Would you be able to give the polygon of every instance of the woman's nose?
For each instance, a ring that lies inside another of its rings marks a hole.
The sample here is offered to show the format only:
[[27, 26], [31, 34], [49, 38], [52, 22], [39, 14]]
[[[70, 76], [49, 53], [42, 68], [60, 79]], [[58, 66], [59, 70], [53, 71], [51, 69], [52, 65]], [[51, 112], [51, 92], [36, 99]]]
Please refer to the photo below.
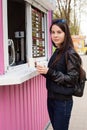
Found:
[[53, 35], [56, 37], [59, 35], [56, 33]]

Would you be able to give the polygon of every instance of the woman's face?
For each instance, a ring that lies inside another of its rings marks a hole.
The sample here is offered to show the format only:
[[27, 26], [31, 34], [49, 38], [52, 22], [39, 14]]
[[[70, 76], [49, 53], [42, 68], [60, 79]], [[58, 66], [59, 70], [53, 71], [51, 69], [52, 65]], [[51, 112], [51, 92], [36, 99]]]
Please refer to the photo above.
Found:
[[62, 43], [64, 42], [65, 34], [61, 29], [61, 28], [56, 25], [53, 25], [51, 29], [51, 38], [57, 48], [59, 48]]

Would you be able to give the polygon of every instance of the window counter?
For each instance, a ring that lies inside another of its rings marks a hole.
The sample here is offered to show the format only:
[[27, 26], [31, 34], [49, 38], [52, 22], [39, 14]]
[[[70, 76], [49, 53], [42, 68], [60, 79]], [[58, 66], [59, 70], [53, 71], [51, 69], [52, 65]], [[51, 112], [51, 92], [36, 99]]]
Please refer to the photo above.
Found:
[[28, 67], [28, 64], [24, 64], [26, 65], [21, 65], [15, 68], [16, 67], [13, 67], [9, 68], [9, 69], [4, 75], [0, 75], [0, 85], [14, 85], [12, 84], [16, 85], [14, 84], [20, 84], [27, 80], [32, 79], [30, 78], [34, 78], [33, 77], [38, 75], [36, 68], [32, 67]]

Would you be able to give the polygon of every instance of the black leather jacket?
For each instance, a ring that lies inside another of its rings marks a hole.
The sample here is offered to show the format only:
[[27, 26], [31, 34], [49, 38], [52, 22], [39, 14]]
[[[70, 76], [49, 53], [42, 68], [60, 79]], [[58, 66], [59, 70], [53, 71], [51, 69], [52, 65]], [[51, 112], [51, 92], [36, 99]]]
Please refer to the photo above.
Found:
[[70, 48], [66, 51], [68, 52], [63, 53], [62, 57], [61, 58], [56, 64], [54, 68], [51, 67], [51, 65], [56, 55], [56, 52], [54, 52], [54, 53], [50, 60], [48, 65], [49, 69], [48, 72], [45, 77], [46, 77], [46, 85], [48, 92], [48, 97], [49, 95], [51, 96], [52, 96], [52, 94], [55, 99], [55, 95], [63, 95], [68, 96], [66, 95], [70, 96], [69, 95], [71, 96], [73, 94], [74, 86], [75, 82], [78, 80], [79, 76], [79, 70], [78, 70], [80, 63], [81, 65], [81, 60], [78, 56], [74, 49]]

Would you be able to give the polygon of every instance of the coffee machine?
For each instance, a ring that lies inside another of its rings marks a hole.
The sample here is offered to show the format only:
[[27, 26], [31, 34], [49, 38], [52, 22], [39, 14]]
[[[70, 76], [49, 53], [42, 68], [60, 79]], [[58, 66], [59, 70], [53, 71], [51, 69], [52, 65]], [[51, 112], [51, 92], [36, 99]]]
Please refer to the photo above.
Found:
[[12, 39], [8, 39], [8, 50], [9, 62], [10, 67], [11, 66], [15, 64], [15, 52], [14, 43]]

